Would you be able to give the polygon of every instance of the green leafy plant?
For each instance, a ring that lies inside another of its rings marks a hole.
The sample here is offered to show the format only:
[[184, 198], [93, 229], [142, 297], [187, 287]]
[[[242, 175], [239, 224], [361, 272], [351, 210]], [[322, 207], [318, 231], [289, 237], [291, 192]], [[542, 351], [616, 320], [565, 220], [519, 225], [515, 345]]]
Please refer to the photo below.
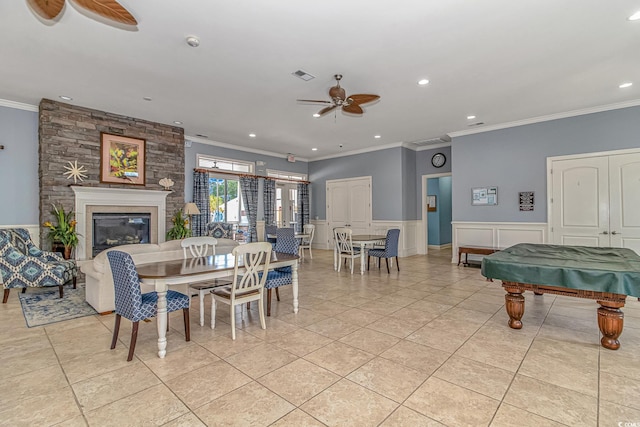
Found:
[[77, 224], [73, 210], [65, 211], [63, 206], [57, 206], [54, 204], [51, 212], [54, 217], [54, 222], [46, 221], [43, 225], [49, 229], [47, 237], [53, 242], [59, 242], [66, 247], [72, 248], [78, 246], [78, 234], [76, 231], [76, 224]]
[[173, 228], [169, 229], [166, 235], [167, 240], [175, 240], [190, 237], [192, 233], [189, 227], [189, 220], [184, 215], [181, 209], [172, 217]]

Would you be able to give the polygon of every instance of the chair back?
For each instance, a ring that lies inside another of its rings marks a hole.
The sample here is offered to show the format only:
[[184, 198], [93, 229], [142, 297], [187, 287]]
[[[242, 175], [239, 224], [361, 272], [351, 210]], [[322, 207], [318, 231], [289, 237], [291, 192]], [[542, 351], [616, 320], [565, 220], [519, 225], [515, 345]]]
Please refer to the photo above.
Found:
[[211, 255], [215, 255], [215, 247], [217, 243], [217, 239], [213, 237], [209, 236], [202, 236], [198, 237], [192, 237], [186, 238], [181, 241], [181, 246], [183, 249], [183, 254], [185, 259], [188, 258], [187, 253], [187, 248], [190, 253], [192, 258], [196, 258]]
[[303, 228], [303, 234], [307, 234], [309, 237], [305, 238], [304, 241], [304, 245], [311, 245], [314, 237], [315, 231], [315, 225], [313, 224], [305, 224]]
[[274, 251], [279, 252], [296, 255], [298, 254], [298, 250], [299, 242], [297, 238], [295, 238], [295, 232], [294, 228], [278, 228], [276, 231], [276, 241]]
[[[231, 300], [234, 300], [237, 293], [242, 293], [249, 292], [263, 288], [267, 278], [272, 250], [272, 245], [267, 242], [255, 242], [237, 246], [231, 251], [235, 258], [234, 265], [234, 280], [231, 289]], [[244, 271], [240, 270], [240, 261], [242, 264]]]
[[352, 234], [352, 230], [348, 228], [340, 227], [334, 229], [334, 233], [335, 237], [336, 245], [339, 253], [344, 253], [353, 254]]
[[391, 229], [387, 231], [385, 243], [385, 247], [384, 251], [388, 257], [398, 257], [398, 245], [400, 230], [398, 229]]
[[[115, 291], [115, 313], [133, 321], [141, 320], [140, 315], [140, 309], [142, 305], [142, 297], [140, 288], [140, 284], [136, 268], [131, 255], [123, 251], [111, 250], [107, 254], [112, 273]], [[156, 314], [152, 313], [150, 317]]]

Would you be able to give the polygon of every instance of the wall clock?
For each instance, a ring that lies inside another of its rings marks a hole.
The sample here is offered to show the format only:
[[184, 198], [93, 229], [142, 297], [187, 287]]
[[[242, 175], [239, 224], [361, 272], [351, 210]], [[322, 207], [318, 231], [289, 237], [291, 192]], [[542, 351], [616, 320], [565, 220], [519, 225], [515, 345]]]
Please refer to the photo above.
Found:
[[439, 168], [445, 165], [446, 161], [446, 156], [442, 153], [437, 153], [432, 156], [431, 162], [434, 167]]

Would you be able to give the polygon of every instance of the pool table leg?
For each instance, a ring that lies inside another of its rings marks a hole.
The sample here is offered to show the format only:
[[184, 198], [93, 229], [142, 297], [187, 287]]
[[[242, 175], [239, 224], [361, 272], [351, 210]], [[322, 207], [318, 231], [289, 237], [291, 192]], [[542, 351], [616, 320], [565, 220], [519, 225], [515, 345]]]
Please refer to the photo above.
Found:
[[506, 310], [510, 318], [508, 323], [511, 328], [516, 329], [521, 329], [522, 325], [521, 318], [523, 317], [525, 304], [525, 299], [523, 295], [524, 290], [513, 287], [504, 286], [504, 289], [508, 292], [505, 296], [505, 304]]
[[622, 333], [624, 320], [624, 313], [619, 309], [624, 306], [624, 302], [620, 302], [602, 301], [596, 301], [602, 306], [598, 308], [598, 324], [602, 334], [601, 345], [607, 349], [616, 350], [621, 346], [618, 338]]

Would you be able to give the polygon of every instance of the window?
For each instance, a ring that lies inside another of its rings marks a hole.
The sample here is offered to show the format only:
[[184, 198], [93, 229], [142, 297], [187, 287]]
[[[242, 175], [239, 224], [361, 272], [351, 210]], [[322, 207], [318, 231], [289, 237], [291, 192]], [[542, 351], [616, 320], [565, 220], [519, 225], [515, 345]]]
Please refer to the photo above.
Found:
[[248, 220], [244, 203], [240, 189], [239, 179], [228, 174], [216, 173], [216, 171], [234, 172], [241, 173], [253, 173], [255, 163], [236, 160], [221, 158], [197, 154], [197, 167], [209, 169], [209, 187], [210, 221], [219, 222], [225, 222], [241, 224], [248, 224]]
[[285, 180], [296, 181], [306, 181], [307, 176], [305, 174], [301, 174], [292, 172], [280, 171], [268, 169], [267, 172], [267, 176], [272, 178]]

